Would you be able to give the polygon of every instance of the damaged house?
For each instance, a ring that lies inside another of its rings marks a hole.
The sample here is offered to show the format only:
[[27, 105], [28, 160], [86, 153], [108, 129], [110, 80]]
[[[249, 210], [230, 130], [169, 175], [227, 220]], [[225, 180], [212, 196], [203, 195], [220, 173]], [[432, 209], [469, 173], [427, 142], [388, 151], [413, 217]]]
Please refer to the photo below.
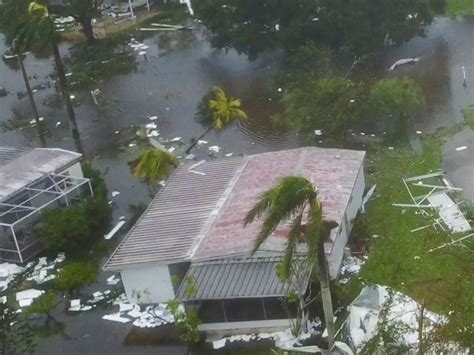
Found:
[[[281, 225], [253, 256], [251, 252], [262, 221], [243, 227], [243, 219], [262, 193], [273, 186], [283, 176], [300, 175], [312, 181], [318, 189], [325, 219], [335, 220], [338, 224], [325, 244], [331, 278], [337, 278], [353, 222], [361, 206], [365, 186], [363, 164], [365, 152], [361, 151], [309, 147], [261, 154], [184, 164], [177, 169], [106, 263], [103, 269], [111, 271], [120, 271], [127, 297], [130, 301], [144, 304], [164, 302], [177, 297], [186, 305], [197, 309], [201, 320], [200, 331], [239, 332], [256, 330], [265, 331], [287, 328], [290, 323], [289, 314], [283, 306], [282, 298], [292, 291], [306, 292], [310, 274], [298, 278], [301, 282], [280, 282], [275, 269], [281, 261], [289, 226]], [[186, 292], [190, 282], [195, 292]]]
[[53, 148], [38, 148], [34, 149], [6, 147], [0, 147], [0, 261], [19, 263], [25, 263], [42, 250], [41, 242], [34, 236], [33, 228], [40, 218], [42, 213], [46, 210], [72, 204], [91, 194], [92, 190], [89, 179], [83, 177], [80, 161], [81, 155], [75, 152]]

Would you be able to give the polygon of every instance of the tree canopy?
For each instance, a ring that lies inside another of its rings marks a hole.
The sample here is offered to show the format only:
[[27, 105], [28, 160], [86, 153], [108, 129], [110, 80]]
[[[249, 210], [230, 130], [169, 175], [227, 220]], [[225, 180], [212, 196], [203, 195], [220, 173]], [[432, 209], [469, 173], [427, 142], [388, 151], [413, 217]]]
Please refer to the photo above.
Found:
[[264, 0], [258, 1], [250, 0], [204, 0], [196, 3], [197, 14], [211, 31], [211, 42], [217, 48], [235, 48], [238, 52], [247, 54], [250, 59], [255, 59], [261, 52], [277, 47], [288, 49], [295, 48], [310, 40], [327, 45], [335, 49], [341, 49], [355, 56], [367, 55], [377, 51], [387, 42], [401, 43], [417, 35], [423, 35], [425, 27], [433, 21], [434, 14], [443, 10], [446, 0], [382, 0], [378, 1], [368, 0]]

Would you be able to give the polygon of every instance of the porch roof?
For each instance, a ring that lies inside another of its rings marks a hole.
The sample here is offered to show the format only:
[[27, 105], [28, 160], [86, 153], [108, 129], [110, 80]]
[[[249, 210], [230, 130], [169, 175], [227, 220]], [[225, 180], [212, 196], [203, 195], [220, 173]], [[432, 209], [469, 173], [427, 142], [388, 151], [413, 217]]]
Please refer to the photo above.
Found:
[[[310, 275], [310, 271], [302, 262], [294, 261], [293, 265], [300, 269], [293, 273], [292, 279], [283, 283], [277, 275], [276, 268], [282, 260], [282, 256], [272, 256], [270, 257], [256, 257], [228, 258], [203, 262], [196, 262], [192, 263], [178, 291], [177, 297], [183, 301], [252, 298], [282, 297], [294, 291], [304, 293], [307, 287]], [[189, 293], [191, 284], [194, 291]]]

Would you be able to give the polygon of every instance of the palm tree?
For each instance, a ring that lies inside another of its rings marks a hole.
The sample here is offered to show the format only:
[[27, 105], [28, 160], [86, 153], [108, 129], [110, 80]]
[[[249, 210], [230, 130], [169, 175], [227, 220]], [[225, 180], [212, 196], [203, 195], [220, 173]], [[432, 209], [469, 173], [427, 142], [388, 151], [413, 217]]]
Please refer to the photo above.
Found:
[[68, 120], [71, 131], [77, 150], [83, 154], [83, 149], [81, 144], [74, 111], [71, 100], [66, 78], [63, 64], [58, 45], [60, 37], [55, 30], [54, 22], [49, 15], [48, 10], [46, 6], [37, 2], [31, 2], [28, 8], [28, 12], [29, 16], [27, 22], [23, 24], [19, 27], [19, 37], [25, 47], [36, 46], [50, 45], [52, 49], [62, 97], [65, 103], [68, 114]]
[[257, 236], [252, 253], [256, 252], [263, 243], [271, 236], [273, 232], [281, 223], [285, 223], [292, 218], [286, 247], [282, 263], [282, 270], [285, 279], [290, 279], [291, 267], [296, 257], [298, 244], [305, 243], [307, 247], [306, 261], [311, 269], [312, 276], [319, 274], [324, 315], [328, 334], [329, 350], [334, 345], [334, 329], [333, 312], [329, 281], [329, 276], [327, 262], [324, 250], [324, 242], [329, 236], [331, 229], [337, 226], [336, 222], [322, 220], [322, 206], [318, 198], [317, 191], [311, 182], [305, 178], [294, 176], [283, 177], [274, 187], [263, 193], [255, 205], [246, 215], [244, 221], [245, 226], [263, 217], [262, 227]]
[[161, 180], [168, 178], [172, 169], [178, 167], [180, 163], [179, 159], [169, 152], [162, 149], [152, 148], [145, 150], [139, 157], [130, 163], [134, 175], [144, 180], [153, 184]]
[[212, 129], [220, 130], [231, 123], [235, 120], [245, 120], [248, 118], [246, 113], [240, 109], [241, 105], [241, 101], [238, 99], [234, 99], [230, 97], [227, 97], [222, 88], [213, 85], [211, 92], [210, 98], [207, 103], [209, 111], [206, 109], [211, 117], [210, 116], [212, 122], [210, 126], [189, 146], [185, 153], [189, 153], [196, 144], [201, 139]]
[[38, 126], [41, 124], [39, 118], [40, 118], [34, 98], [30, 83], [26, 71], [23, 60], [23, 56], [25, 51], [25, 49], [22, 45], [21, 41], [17, 38], [13, 40], [11, 51], [12, 54], [16, 55], [18, 64], [20, 68], [23, 78], [25, 86], [35, 121]]

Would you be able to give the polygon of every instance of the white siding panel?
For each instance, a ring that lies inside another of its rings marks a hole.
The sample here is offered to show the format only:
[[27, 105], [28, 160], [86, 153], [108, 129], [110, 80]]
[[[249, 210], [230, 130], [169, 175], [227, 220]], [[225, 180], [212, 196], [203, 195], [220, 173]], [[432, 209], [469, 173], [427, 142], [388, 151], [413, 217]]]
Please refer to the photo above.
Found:
[[166, 302], [175, 297], [174, 289], [168, 267], [167, 265], [153, 264], [147, 264], [137, 267], [128, 268], [121, 270], [121, 274], [126, 295], [129, 301], [141, 304]]

